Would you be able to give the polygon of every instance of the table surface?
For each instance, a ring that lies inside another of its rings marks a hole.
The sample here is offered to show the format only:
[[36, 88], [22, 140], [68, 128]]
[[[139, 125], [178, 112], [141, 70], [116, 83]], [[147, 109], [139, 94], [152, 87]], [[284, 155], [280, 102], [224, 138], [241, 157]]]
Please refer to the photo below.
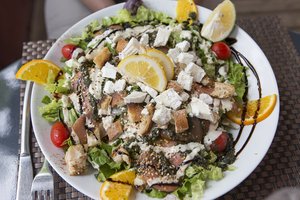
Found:
[[[6, 68], [0, 71], [0, 89], [1, 93], [0, 104], [0, 156], [1, 159], [0, 164], [0, 182], [1, 184], [0, 189], [1, 199], [15, 199], [16, 191], [17, 174], [18, 164], [19, 135], [20, 111], [19, 105], [20, 103], [20, 85], [18, 81], [14, 77], [15, 73], [21, 64], [21, 60], [18, 60], [10, 65]], [[300, 34], [294, 33], [290, 33], [291, 37], [299, 55], [300, 55]]]

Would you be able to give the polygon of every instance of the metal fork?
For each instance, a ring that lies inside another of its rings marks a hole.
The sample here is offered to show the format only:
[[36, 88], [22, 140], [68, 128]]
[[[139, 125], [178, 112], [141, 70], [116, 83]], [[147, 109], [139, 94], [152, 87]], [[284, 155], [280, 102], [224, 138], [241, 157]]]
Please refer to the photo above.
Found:
[[45, 159], [42, 167], [38, 174], [35, 177], [32, 183], [31, 192], [32, 199], [39, 199], [37, 200], [45, 199], [43, 200], [50, 199], [54, 199], [54, 183], [53, 176], [49, 168], [49, 165], [47, 160]]

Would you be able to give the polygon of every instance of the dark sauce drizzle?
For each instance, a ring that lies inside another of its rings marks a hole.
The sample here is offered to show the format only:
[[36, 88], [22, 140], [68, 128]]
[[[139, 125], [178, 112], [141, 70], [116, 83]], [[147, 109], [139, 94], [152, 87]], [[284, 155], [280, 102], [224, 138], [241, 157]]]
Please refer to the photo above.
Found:
[[[257, 81], [258, 90], [259, 98], [257, 106], [257, 109], [254, 116], [254, 123], [252, 127], [249, 135], [242, 147], [236, 154], [237, 157], [244, 149], [248, 143], [253, 134], [254, 131], [256, 127], [257, 122], [256, 121], [258, 116], [258, 112], [260, 108], [260, 99], [262, 96], [262, 92], [260, 79], [254, 67], [253, 66], [246, 57], [232, 47], [231, 46], [231, 50], [233, 55], [239, 64], [243, 65], [242, 60], [244, 61], [246, 65], [247, 65], [254, 75]], [[244, 127], [244, 122], [247, 110], [247, 105], [248, 97], [247, 99], [248, 91], [248, 81], [246, 73], [246, 68], [244, 68], [244, 74], [246, 86], [246, 88], [245, 92], [243, 96], [243, 103], [242, 120], [242, 124], [240, 125], [240, 129], [237, 137], [235, 141], [234, 140], [234, 144], [235, 146], [238, 142], [242, 134]]]

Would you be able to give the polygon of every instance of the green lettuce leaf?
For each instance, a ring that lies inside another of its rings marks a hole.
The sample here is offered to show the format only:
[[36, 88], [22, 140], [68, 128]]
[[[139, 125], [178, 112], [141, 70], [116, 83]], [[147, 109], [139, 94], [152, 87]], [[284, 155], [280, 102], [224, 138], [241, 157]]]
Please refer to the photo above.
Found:
[[207, 169], [200, 166], [194, 165], [192, 165], [187, 168], [185, 172], [186, 177], [184, 181], [182, 186], [175, 191], [174, 194], [180, 199], [201, 199], [202, 195], [203, 195], [207, 179], [208, 180], [219, 180], [223, 178], [223, 173], [221, 168], [211, 165], [209, 165]]
[[101, 24], [106, 27], [114, 24], [129, 23], [132, 25], [139, 23], [151, 21], [159, 21], [160, 23], [171, 24], [175, 22], [176, 21], [164, 13], [151, 10], [143, 6], [140, 6], [137, 11], [136, 15], [131, 15], [131, 14], [128, 10], [124, 9], [120, 10], [116, 16], [102, 18]]
[[46, 85], [45, 86], [45, 90], [51, 93], [51, 94], [56, 93], [65, 94], [69, 94], [70, 92], [70, 84], [69, 80], [68, 80], [64, 78], [60, 79], [56, 82], [55, 83], [53, 79], [50, 74], [50, 76], [48, 76], [48, 80]]
[[156, 198], [163, 198], [167, 196], [167, 193], [163, 192], [153, 188], [154, 189], [148, 190], [150, 191], [145, 191], [145, 194], [149, 196], [149, 197]]
[[94, 36], [94, 32], [98, 30], [100, 26], [99, 22], [98, 20], [94, 20], [88, 25], [87, 25], [82, 33], [82, 35], [78, 37], [71, 37], [65, 40], [64, 42], [67, 44], [72, 44], [78, 46], [84, 50], [87, 48], [87, 45], [89, 41], [91, 41]]
[[246, 89], [244, 69], [245, 67], [232, 61], [228, 61], [227, 63], [229, 67], [228, 74], [228, 81], [235, 87], [235, 91], [237, 95], [237, 99], [238, 101], [242, 101], [242, 98], [244, 94]]
[[110, 155], [115, 147], [114, 145], [110, 145], [105, 143], [103, 143], [98, 146], [90, 148], [88, 151], [88, 155], [89, 161], [93, 166], [93, 167], [98, 169], [99, 171], [97, 175], [96, 176], [98, 181], [104, 181], [113, 174], [126, 168], [127, 167], [125, 163], [118, 163], [114, 162]]
[[41, 113], [42, 117], [46, 119], [47, 121], [52, 122], [58, 121], [60, 119], [59, 115], [62, 108], [62, 104], [61, 100], [58, 100], [58, 101], [54, 99], [49, 103], [39, 108], [39, 112]]

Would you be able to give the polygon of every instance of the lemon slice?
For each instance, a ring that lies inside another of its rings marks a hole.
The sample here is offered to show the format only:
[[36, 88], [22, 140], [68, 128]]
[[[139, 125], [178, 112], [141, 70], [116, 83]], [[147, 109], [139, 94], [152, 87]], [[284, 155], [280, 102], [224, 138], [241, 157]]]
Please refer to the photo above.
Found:
[[47, 82], [48, 75], [50, 71], [56, 76], [58, 75], [58, 74], [61, 70], [58, 66], [51, 62], [47, 60], [33, 60], [25, 64], [17, 71], [16, 75], [16, 79], [27, 80], [33, 81], [40, 84], [46, 84]]
[[134, 170], [124, 170], [113, 175], [107, 180], [103, 183], [100, 189], [100, 198], [103, 200], [118, 200], [123, 199], [121, 200], [126, 200], [130, 199], [130, 197], [133, 191], [133, 186], [136, 175]]
[[167, 78], [162, 66], [154, 59], [147, 55], [132, 55], [127, 57], [121, 61], [118, 65], [118, 69], [121, 74], [135, 80], [135, 81], [139, 81], [155, 89], [160, 92], [164, 91], [167, 85]]
[[226, 38], [231, 32], [235, 24], [236, 17], [236, 13], [234, 5], [230, 0], [225, 0], [215, 8], [206, 21], [203, 26], [201, 31], [201, 35], [205, 38], [214, 42], [220, 41]]
[[[258, 100], [254, 100], [247, 102], [247, 110], [244, 122], [243, 123], [241, 119], [242, 113], [242, 108], [239, 108], [235, 110], [230, 111], [226, 114], [229, 119], [234, 122], [238, 124], [250, 125], [255, 123], [255, 122], [254, 116], [257, 110], [258, 104]], [[267, 118], [273, 111], [275, 107], [277, 100], [277, 96], [278, 95], [274, 94], [272, 95], [266, 96], [260, 99], [260, 108], [258, 112], [258, 115], [256, 119], [256, 122], [259, 122]]]
[[176, 13], [176, 17], [177, 21], [181, 23], [181, 22], [186, 21], [190, 18], [193, 20], [196, 20], [198, 18], [198, 14], [197, 7], [193, 0], [178, 0], [177, 4]]
[[173, 63], [167, 55], [161, 51], [160, 51], [156, 49], [151, 49], [146, 51], [146, 55], [147, 55], [155, 59], [163, 68], [166, 74], [167, 80], [169, 80], [173, 79], [174, 73], [174, 65]]

